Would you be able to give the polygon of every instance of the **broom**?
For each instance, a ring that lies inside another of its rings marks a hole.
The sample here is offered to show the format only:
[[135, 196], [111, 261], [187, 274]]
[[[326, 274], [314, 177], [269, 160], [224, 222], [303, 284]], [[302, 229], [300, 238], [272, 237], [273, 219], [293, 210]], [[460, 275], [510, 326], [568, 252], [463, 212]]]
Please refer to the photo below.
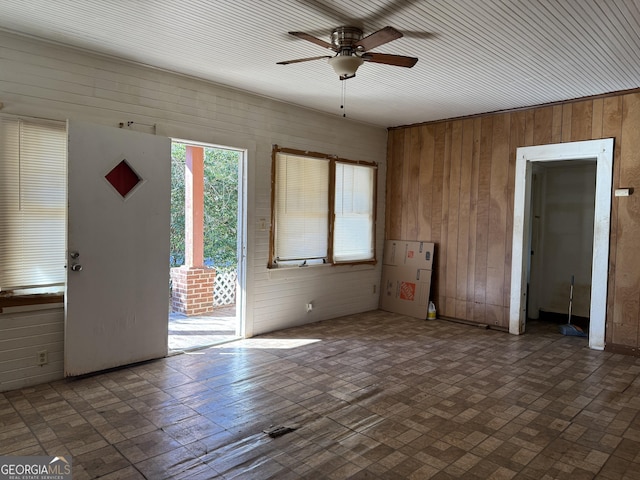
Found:
[[568, 323], [563, 325], [559, 325], [559, 330], [562, 335], [569, 336], [587, 336], [583, 329], [575, 325], [571, 324], [572, 309], [572, 305], [574, 285], [574, 275], [572, 275], [571, 278], [568, 313]]

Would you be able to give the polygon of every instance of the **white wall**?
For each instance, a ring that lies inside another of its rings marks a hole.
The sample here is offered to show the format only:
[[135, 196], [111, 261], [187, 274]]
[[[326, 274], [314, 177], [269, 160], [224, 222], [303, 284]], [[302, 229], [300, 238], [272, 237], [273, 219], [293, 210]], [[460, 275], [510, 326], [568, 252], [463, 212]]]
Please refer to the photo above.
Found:
[[533, 195], [533, 214], [532, 249], [534, 253], [531, 260], [530, 307], [530, 317], [535, 318], [536, 307], [543, 311], [568, 314], [571, 275], [575, 277], [572, 312], [576, 316], [589, 317], [590, 307], [591, 272], [593, 249], [593, 226], [595, 202], [595, 190], [596, 166], [595, 162], [573, 165], [535, 164], [536, 180]]
[[[266, 268], [268, 257], [268, 231], [257, 228], [260, 218], [270, 219], [270, 178], [272, 145], [321, 152], [355, 160], [378, 162], [378, 219], [384, 219], [384, 200], [386, 169], [386, 130], [282, 103], [190, 78], [40, 42], [0, 31], [0, 102], [4, 104], [3, 113], [64, 120], [68, 118], [113, 126], [130, 121], [142, 131], [150, 132], [150, 125], [156, 125], [157, 133], [171, 137], [248, 149], [247, 303], [246, 332], [248, 336], [306, 323], [378, 308], [377, 288], [380, 278], [380, 265], [353, 267], [311, 267], [289, 271], [270, 271]], [[42, 378], [30, 373], [36, 357], [20, 360], [22, 367], [9, 371], [9, 363], [17, 360], [6, 346], [2, 349], [0, 343], [0, 390], [42, 382]], [[63, 313], [57, 309], [44, 323], [41, 314], [0, 315], [0, 333], [10, 321], [32, 323], [39, 332], [52, 322], [63, 326]], [[379, 221], [377, 230], [378, 258], [382, 257], [383, 221]], [[314, 311], [305, 314], [305, 304], [314, 301]], [[61, 366], [53, 377], [62, 377]], [[341, 91], [336, 78], [336, 95]]]
[[[0, 391], [5, 391], [54, 380], [61, 378], [63, 370], [63, 351], [64, 335], [63, 328], [64, 312], [60, 305], [43, 310], [28, 312], [20, 311], [25, 308], [6, 308], [4, 313], [0, 315]], [[36, 363], [37, 353], [42, 350], [48, 350], [48, 364], [40, 366]]]

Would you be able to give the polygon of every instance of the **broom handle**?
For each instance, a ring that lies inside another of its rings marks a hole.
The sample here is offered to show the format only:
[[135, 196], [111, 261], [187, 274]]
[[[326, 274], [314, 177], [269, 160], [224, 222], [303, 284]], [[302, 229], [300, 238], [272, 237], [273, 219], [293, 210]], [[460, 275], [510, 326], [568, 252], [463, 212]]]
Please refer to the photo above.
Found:
[[568, 316], [568, 324], [572, 323], [571, 322], [572, 310], [573, 288], [574, 290], [574, 275], [571, 276], [570, 295], [569, 303]]

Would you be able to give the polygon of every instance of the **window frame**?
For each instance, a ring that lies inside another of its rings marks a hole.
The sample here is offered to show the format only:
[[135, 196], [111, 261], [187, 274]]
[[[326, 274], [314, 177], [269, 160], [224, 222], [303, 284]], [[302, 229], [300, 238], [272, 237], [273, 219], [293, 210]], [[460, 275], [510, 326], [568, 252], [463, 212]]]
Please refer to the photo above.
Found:
[[[271, 178], [271, 200], [268, 269], [288, 268], [304, 266], [317, 266], [328, 265], [332, 266], [349, 265], [377, 265], [376, 246], [378, 179], [378, 166], [376, 162], [344, 159], [334, 155], [281, 147], [273, 144], [272, 153]], [[276, 231], [276, 216], [277, 172], [277, 158], [279, 154], [327, 160], [329, 164], [328, 183], [329, 191], [327, 209], [327, 247], [326, 260], [322, 263], [302, 263], [294, 266], [290, 261], [285, 265], [279, 265], [275, 257]], [[360, 260], [334, 261], [334, 237], [336, 216], [335, 211], [336, 189], [336, 163], [369, 167], [373, 169], [373, 179], [371, 203], [372, 207], [371, 231], [372, 247], [372, 258]]]

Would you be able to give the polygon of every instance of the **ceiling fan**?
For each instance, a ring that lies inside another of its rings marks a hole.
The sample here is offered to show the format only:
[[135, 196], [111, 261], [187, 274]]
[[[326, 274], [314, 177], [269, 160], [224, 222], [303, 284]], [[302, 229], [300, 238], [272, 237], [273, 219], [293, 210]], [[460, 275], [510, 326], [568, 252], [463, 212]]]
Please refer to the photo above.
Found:
[[404, 36], [401, 32], [392, 27], [388, 26], [363, 37], [363, 31], [359, 28], [351, 26], [339, 26], [332, 31], [330, 37], [330, 43], [303, 32], [289, 32], [289, 34], [333, 51], [336, 55], [327, 55], [277, 62], [277, 64], [284, 65], [322, 59], [326, 58], [340, 79], [345, 80], [355, 77], [358, 67], [365, 62], [370, 62], [410, 68], [416, 64], [418, 58], [405, 56], [372, 52], [370, 50]]

